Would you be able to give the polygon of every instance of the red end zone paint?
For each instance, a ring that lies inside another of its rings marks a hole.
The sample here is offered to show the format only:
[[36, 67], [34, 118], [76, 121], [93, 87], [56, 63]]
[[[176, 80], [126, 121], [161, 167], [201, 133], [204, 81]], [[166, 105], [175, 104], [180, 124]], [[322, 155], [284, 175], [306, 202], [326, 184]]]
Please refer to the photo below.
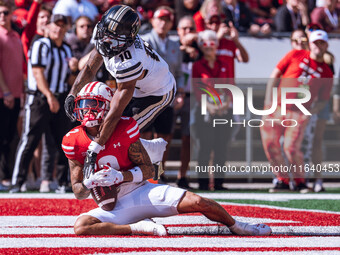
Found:
[[304, 247], [300, 248], [288, 247], [279, 247], [251, 248], [230, 248], [226, 247], [220, 248], [200, 247], [194, 248], [187, 248], [183, 247], [177, 248], [170, 247], [136, 248], [123, 248], [121, 247], [117, 248], [111, 247], [113, 248], [73, 248], [27, 248], [23, 249], [13, 248], [0, 248], [0, 254], [5, 255], [21, 254], [34, 255], [44, 255], [49, 254], [58, 255], [56, 254], [65, 255], [65, 254], [72, 255], [85, 254], [106, 253], [110, 253], [117, 252], [115, 253], [130, 252], [136, 254], [139, 252], [166, 251], [181, 252], [224, 252], [228, 251], [239, 252], [266, 252], [275, 251], [279, 252], [290, 251], [294, 252], [295, 251], [340, 251], [340, 247], [314, 248]]
[[[97, 207], [96, 203], [91, 199], [82, 200], [72, 199], [0, 199], [1, 216], [39, 216], [43, 215], [47, 216], [51, 215], [62, 216], [75, 216], [88, 211]], [[268, 225], [276, 226], [291, 225], [298, 226], [296, 225], [307, 226], [340, 226], [340, 214], [323, 213], [306, 211], [283, 210], [271, 208], [262, 208], [254, 206], [222, 205], [232, 216], [238, 216], [256, 218], [264, 218], [282, 220], [291, 220], [297, 223], [271, 223]], [[186, 214], [189, 215], [201, 215], [199, 214]]]
[[0, 199], [1, 214], [3, 216], [43, 216], [55, 215], [60, 216], [72, 215], [76, 216], [83, 213], [87, 212], [97, 207], [97, 204], [91, 199], [82, 200], [72, 199], [21, 199]]

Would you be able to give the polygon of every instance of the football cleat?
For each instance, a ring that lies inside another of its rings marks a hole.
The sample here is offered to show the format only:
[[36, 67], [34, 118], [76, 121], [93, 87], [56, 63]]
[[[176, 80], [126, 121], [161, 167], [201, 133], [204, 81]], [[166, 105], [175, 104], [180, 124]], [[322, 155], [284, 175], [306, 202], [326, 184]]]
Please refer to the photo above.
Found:
[[229, 228], [231, 232], [238, 235], [249, 236], [267, 236], [271, 235], [272, 231], [270, 227], [268, 225], [262, 224], [252, 224], [240, 222], [236, 221], [234, 225], [230, 227]]
[[130, 224], [132, 234], [138, 234], [160, 236], [166, 236], [167, 234], [167, 232], [164, 226], [160, 224], [156, 224], [156, 223], [149, 219], [144, 219], [146, 220], [143, 220], [133, 224]]

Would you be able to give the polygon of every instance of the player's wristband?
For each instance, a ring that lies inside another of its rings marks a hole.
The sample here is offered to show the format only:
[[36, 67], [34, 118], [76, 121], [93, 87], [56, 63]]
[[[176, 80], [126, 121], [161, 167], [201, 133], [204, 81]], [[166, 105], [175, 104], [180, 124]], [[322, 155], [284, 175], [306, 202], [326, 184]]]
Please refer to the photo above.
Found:
[[90, 150], [98, 154], [103, 148], [104, 147], [94, 141], [92, 141], [89, 146], [88, 149], [89, 150]]
[[144, 181], [143, 180], [143, 174], [142, 170], [138, 167], [135, 167], [129, 170], [130, 173], [131, 171], [131, 173], [133, 177], [133, 178], [132, 182], [136, 183]]

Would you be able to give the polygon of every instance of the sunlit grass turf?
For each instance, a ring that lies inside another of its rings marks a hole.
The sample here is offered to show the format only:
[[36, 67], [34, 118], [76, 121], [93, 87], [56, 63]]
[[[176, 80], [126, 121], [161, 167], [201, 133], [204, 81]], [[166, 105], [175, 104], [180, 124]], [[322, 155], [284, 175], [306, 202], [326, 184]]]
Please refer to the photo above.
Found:
[[318, 199], [314, 200], [310, 199], [302, 200], [277, 201], [265, 201], [261, 200], [245, 199], [215, 199], [216, 201], [221, 202], [229, 202], [246, 204], [255, 205], [267, 205], [283, 207], [289, 208], [306, 209], [322, 210], [327, 211], [331, 211], [340, 212], [340, 201], [338, 200], [320, 200]]

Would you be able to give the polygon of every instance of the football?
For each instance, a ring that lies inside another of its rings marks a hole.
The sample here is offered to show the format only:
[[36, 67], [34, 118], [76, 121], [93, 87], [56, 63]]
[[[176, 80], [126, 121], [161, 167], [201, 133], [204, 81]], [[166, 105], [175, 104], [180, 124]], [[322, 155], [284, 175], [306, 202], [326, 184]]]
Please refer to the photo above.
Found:
[[110, 211], [113, 210], [116, 204], [117, 200], [117, 189], [115, 185], [110, 186], [102, 187], [104, 186], [98, 186], [94, 188], [91, 189], [91, 193], [92, 197], [97, 204], [102, 209], [106, 211]]

